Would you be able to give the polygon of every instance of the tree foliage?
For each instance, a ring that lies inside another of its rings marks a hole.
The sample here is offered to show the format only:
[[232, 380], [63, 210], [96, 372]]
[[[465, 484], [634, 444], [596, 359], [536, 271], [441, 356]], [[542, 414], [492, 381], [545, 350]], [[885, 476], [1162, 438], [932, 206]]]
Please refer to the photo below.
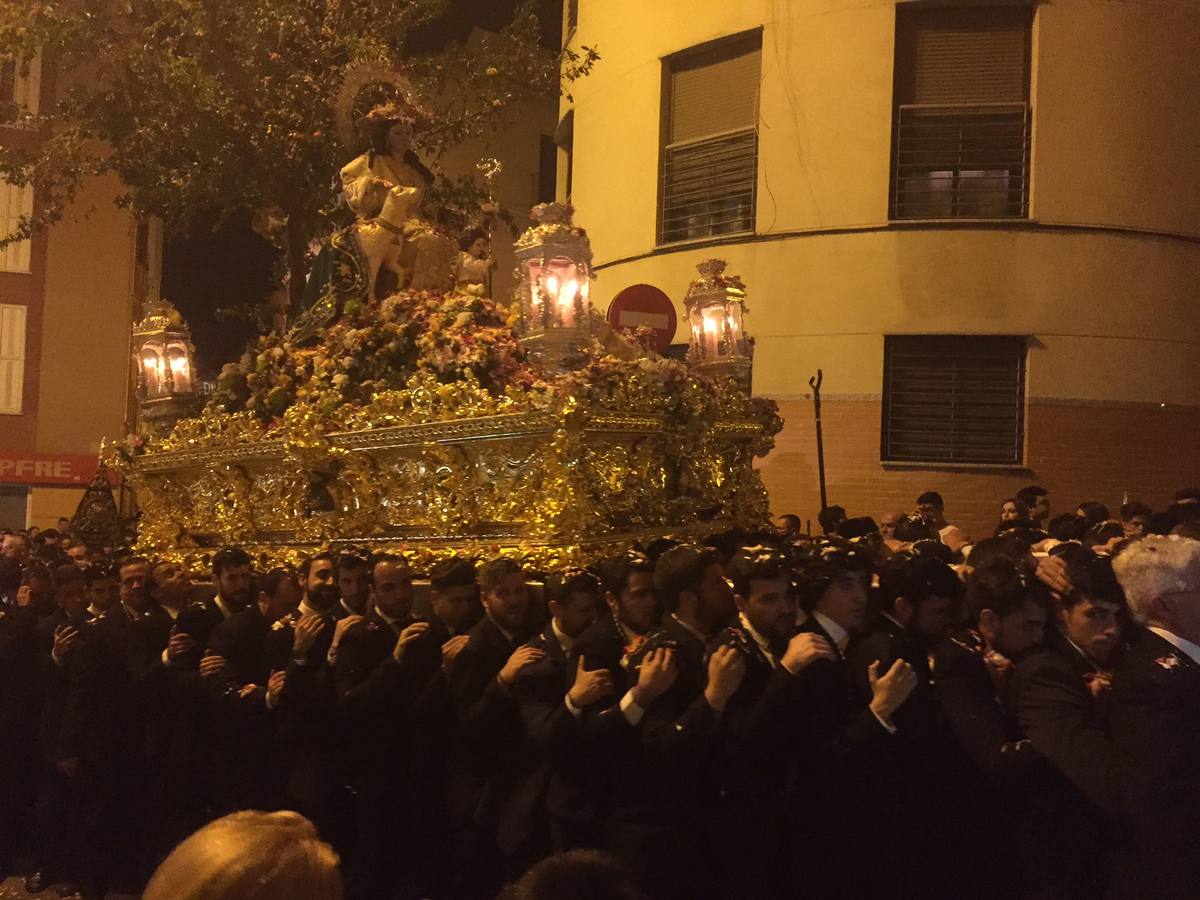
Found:
[[532, 93], [557, 94], [561, 69], [565, 83], [592, 67], [595, 51], [562, 55], [539, 44], [539, 17], [529, 2], [519, 5], [511, 26], [476, 43], [438, 41], [438, 27], [453, 10], [446, 0], [23, 0], [0, 2], [0, 58], [28, 59], [41, 50], [44, 72], [58, 74], [54, 100], [36, 116], [9, 110], [42, 138], [0, 148], [0, 178], [35, 186], [35, 212], [0, 244], [21, 239], [59, 219], [90, 175], [117, 173], [125, 188], [118, 202], [141, 214], [160, 215], [170, 228], [223, 220], [238, 212], [281, 211], [293, 291], [303, 273], [303, 249], [329, 225], [325, 217], [340, 189], [333, 176], [358, 148], [342, 146], [335, 123], [335, 104], [347, 73], [364, 62], [384, 60], [407, 73], [421, 102], [433, 110], [439, 126], [420, 137], [418, 151], [433, 165], [445, 148], [495, 126], [515, 100]]

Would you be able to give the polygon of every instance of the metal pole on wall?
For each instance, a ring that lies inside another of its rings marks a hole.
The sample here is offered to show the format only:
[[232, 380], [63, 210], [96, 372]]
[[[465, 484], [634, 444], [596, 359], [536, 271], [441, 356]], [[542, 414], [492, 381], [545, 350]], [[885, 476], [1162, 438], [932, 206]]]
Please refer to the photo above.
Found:
[[812, 389], [814, 406], [818, 465], [820, 496], [822, 511], [828, 506], [827, 497], [824, 459], [820, 393], [823, 377], [822, 369], [818, 369], [815, 377], [809, 378], [809, 384]]

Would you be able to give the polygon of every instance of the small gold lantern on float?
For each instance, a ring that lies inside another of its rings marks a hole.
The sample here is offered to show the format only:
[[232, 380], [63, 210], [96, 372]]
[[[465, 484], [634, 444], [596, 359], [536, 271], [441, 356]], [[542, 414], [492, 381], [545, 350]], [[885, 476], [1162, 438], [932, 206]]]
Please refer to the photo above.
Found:
[[181, 417], [188, 413], [199, 393], [194, 366], [194, 350], [189, 330], [172, 303], [162, 299], [155, 299], [146, 302], [144, 317], [134, 325], [133, 346], [136, 380], [136, 391], [142, 420], [152, 431], [165, 432]]
[[696, 266], [701, 276], [689, 285], [684, 301], [690, 327], [689, 361], [698, 371], [711, 376], [732, 378], [745, 390], [749, 392], [753, 353], [753, 339], [746, 334], [744, 321], [746, 289], [739, 276], [723, 274], [727, 263], [719, 259], [708, 259]]
[[522, 344], [533, 357], [549, 368], [561, 369], [569, 365], [570, 358], [585, 346], [590, 334], [592, 311], [590, 289], [592, 253], [586, 232], [572, 224], [573, 207], [563, 203], [546, 203], [534, 207], [531, 214], [536, 224], [528, 229], [516, 242], [517, 276], [516, 299], [519, 305], [519, 327]]

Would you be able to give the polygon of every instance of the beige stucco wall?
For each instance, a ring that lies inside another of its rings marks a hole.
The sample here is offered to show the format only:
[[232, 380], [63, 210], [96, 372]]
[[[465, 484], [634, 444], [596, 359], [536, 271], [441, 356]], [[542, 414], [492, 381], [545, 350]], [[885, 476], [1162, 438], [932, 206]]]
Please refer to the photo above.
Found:
[[[129, 340], [132, 318], [135, 223], [131, 213], [114, 205], [119, 186], [114, 176], [89, 182], [73, 208], [74, 212], [48, 231], [45, 302], [42, 335], [36, 448], [37, 452], [86, 455], [97, 454], [102, 439], [115, 440], [124, 436], [129, 372]], [[30, 524], [51, 527], [59, 516], [71, 516], [83, 491], [73, 488], [42, 487], [30, 492]]]
[[[756, 393], [798, 397], [817, 366], [826, 370], [826, 392], [879, 396], [882, 379], [882, 334], [901, 332], [1030, 334], [1029, 397], [1179, 404], [1200, 403], [1200, 366], [1195, 365], [1200, 273], [1200, 86], [1200, 7], [1165, 2], [1113, 3], [1102, 0], [1064, 0], [1036, 6], [1033, 28], [1032, 100], [1034, 112], [1031, 207], [1029, 221], [939, 226], [887, 223], [895, 8], [893, 1], [813, 0], [692, 3], [684, 17], [675, 5], [610, 0], [582, 4], [574, 42], [598, 46], [602, 57], [593, 74], [575, 85], [573, 201], [577, 222], [589, 230], [600, 271], [594, 295], [600, 308], [630, 283], [654, 283], [679, 302], [701, 258], [723, 256], [750, 288], [748, 329], [758, 340], [754, 377]], [[763, 28], [756, 238], [655, 251], [662, 57], [703, 42], [758, 27]]]

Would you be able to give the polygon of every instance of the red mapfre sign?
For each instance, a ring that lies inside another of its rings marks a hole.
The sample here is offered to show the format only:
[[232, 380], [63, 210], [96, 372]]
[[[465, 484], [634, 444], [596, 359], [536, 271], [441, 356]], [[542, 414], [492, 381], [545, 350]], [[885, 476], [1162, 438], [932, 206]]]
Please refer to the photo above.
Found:
[[5, 451], [0, 451], [0, 484], [67, 485], [86, 485], [94, 476], [99, 465], [96, 456], [51, 454]]

